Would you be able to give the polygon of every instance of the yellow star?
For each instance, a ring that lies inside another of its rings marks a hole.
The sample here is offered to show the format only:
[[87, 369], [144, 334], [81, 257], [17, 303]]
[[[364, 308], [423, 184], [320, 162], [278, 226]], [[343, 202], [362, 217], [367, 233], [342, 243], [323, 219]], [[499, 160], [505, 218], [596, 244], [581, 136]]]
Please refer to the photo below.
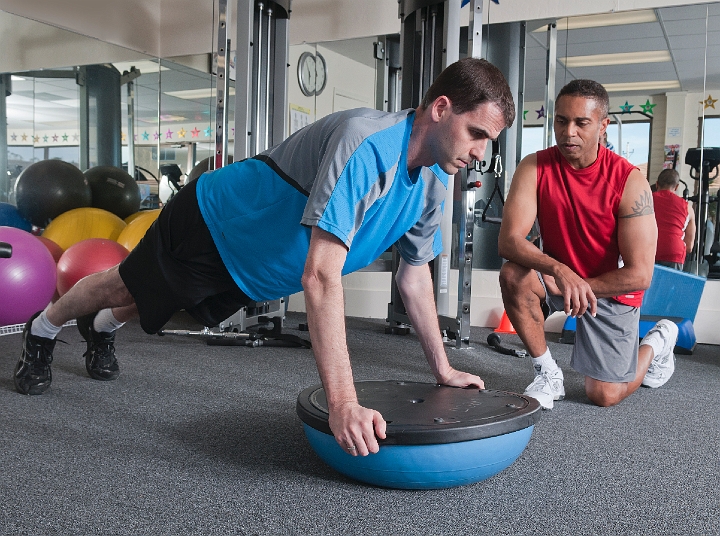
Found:
[[183, 138], [185, 137], [186, 133], [185, 129], [183, 128], [181, 128], [178, 132], [178, 137]]
[[704, 109], [710, 108], [711, 106], [714, 110], [715, 108], [715, 102], [719, 101], [717, 100], [719, 99], [713, 99], [711, 95], [707, 95], [709, 97], [700, 103], [704, 104]]
[[121, 141], [126, 141], [126, 134], [123, 132], [121, 132]]

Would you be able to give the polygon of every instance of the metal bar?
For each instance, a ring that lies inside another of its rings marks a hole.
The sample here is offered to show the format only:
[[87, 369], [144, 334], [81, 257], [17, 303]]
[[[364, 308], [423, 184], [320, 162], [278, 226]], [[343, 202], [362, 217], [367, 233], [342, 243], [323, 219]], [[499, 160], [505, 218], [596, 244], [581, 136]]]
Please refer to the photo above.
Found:
[[235, 117], [235, 137], [234, 160], [239, 161], [250, 156], [251, 125], [252, 97], [252, 88], [253, 38], [254, 0], [238, 0], [236, 13], [237, 27], [236, 52]]
[[266, 36], [267, 46], [266, 65], [265, 96], [264, 107], [265, 127], [264, 146], [261, 150], [266, 150], [270, 145], [270, 114], [271, 108], [270, 103], [271, 81], [271, 50], [272, 46], [271, 31], [273, 9], [269, 6], [266, 12], [267, 12], [267, 29]]
[[419, 63], [420, 61], [419, 70], [419, 82], [417, 90], [418, 104], [422, 102], [424, 94], [423, 88], [424, 84], [425, 66], [425, 39], [427, 16], [423, 8], [420, 17], [420, 48]]
[[218, 42], [217, 57], [216, 80], [216, 116], [215, 149], [215, 164], [214, 169], [218, 169], [224, 166], [227, 160], [227, 123], [226, 104], [225, 99], [228, 92], [227, 61], [227, 49], [228, 45], [227, 32], [227, 23], [228, 11], [227, 0], [218, 0], [219, 4], [218, 9]]
[[[79, 145], [80, 156], [79, 167], [82, 171], [89, 169], [89, 102], [88, 89], [86, 83], [86, 67], [81, 66], [76, 74], [76, 82], [79, 87], [79, 125], [80, 135]], [[158, 97], [158, 106], [159, 104], [159, 95]]]
[[555, 100], [555, 87], [557, 54], [557, 32], [556, 23], [548, 24], [547, 37], [546, 70], [545, 105], [545, 115], [543, 127], [544, 132], [543, 147], [547, 148], [553, 145], [553, 127]]
[[271, 146], [273, 146], [285, 139], [286, 127], [288, 114], [285, 113], [288, 78], [287, 62], [289, 53], [289, 41], [288, 34], [289, 22], [287, 18], [280, 18], [277, 13], [275, 18], [274, 47], [274, 59], [273, 66], [274, 72], [272, 84], [272, 100], [273, 104], [272, 111], [272, 119]]
[[255, 42], [257, 54], [257, 64], [254, 70], [256, 78], [255, 96], [254, 119], [254, 153], [257, 154], [261, 152], [260, 145], [260, 112], [259, 108], [261, 103], [262, 81], [261, 72], [262, 74], [263, 52], [263, 21], [264, 3], [260, 1], [257, 5], [259, 10], [258, 21], [258, 27], [257, 38]]
[[6, 128], [0, 128], [0, 172], [2, 172], [0, 176], [0, 201], [7, 203], [11, 188], [10, 179], [8, 172], [8, 153], [7, 122], [7, 112], [6, 97], [10, 95], [11, 91], [11, 74], [4, 74], [0, 76], [0, 124]]
[[135, 177], [135, 95], [134, 82], [130, 80], [127, 84], [127, 107], [128, 111], [127, 115], [128, 125], [128, 172], [131, 177]]

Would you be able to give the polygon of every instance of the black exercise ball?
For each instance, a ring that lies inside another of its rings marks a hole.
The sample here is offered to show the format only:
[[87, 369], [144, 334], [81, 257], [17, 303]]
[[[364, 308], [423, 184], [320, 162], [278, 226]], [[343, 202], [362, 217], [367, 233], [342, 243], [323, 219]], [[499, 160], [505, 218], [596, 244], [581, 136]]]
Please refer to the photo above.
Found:
[[45, 227], [50, 220], [65, 212], [76, 208], [89, 207], [91, 203], [91, 191], [88, 181], [81, 171], [73, 165], [60, 160], [53, 159], [37, 162], [27, 167], [20, 175], [15, 184], [15, 199], [18, 210], [22, 217], [38, 227]]
[[132, 176], [122, 169], [111, 166], [96, 166], [84, 172], [92, 192], [92, 207], [108, 211], [123, 219], [139, 211], [141, 202], [141, 196], [139, 188]]
[[[196, 179], [209, 170], [210, 158], [212, 157], [208, 157], [201, 161], [196, 164], [187, 176], [185, 183], [185, 185]], [[226, 165], [233, 164], [233, 156], [228, 154]]]

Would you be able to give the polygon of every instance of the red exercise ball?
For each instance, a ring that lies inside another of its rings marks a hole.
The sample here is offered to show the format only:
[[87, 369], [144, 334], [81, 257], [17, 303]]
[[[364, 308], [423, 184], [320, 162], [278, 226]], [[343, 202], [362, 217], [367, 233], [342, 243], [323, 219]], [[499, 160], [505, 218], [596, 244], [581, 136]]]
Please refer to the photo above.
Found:
[[98, 238], [92, 238], [78, 242], [67, 249], [60, 258], [57, 267], [57, 290], [62, 297], [73, 285], [86, 276], [106, 270], [120, 263], [129, 253], [127, 249], [113, 240]]
[[64, 252], [64, 251], [57, 243], [52, 240], [42, 236], [36, 236], [45, 246], [51, 254], [56, 264]]

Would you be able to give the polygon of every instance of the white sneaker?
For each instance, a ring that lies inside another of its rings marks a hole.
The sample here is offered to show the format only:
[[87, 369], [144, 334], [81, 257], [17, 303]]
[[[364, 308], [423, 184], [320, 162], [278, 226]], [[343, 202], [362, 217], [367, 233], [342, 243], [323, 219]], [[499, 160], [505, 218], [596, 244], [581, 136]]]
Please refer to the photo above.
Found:
[[662, 349], [654, 356], [642, 383], [643, 386], [657, 388], [663, 385], [669, 380], [673, 373], [675, 368], [675, 357], [673, 351], [675, 345], [678, 337], [678, 328], [676, 324], [670, 320], [662, 319], [645, 335], [640, 344], [647, 344], [650, 339], [659, 339], [662, 345]]
[[563, 381], [564, 377], [561, 369], [558, 368], [552, 371], [543, 371], [536, 375], [534, 380], [525, 390], [524, 395], [532, 397], [538, 400], [543, 409], [553, 409], [554, 401], [564, 399], [565, 393]]

